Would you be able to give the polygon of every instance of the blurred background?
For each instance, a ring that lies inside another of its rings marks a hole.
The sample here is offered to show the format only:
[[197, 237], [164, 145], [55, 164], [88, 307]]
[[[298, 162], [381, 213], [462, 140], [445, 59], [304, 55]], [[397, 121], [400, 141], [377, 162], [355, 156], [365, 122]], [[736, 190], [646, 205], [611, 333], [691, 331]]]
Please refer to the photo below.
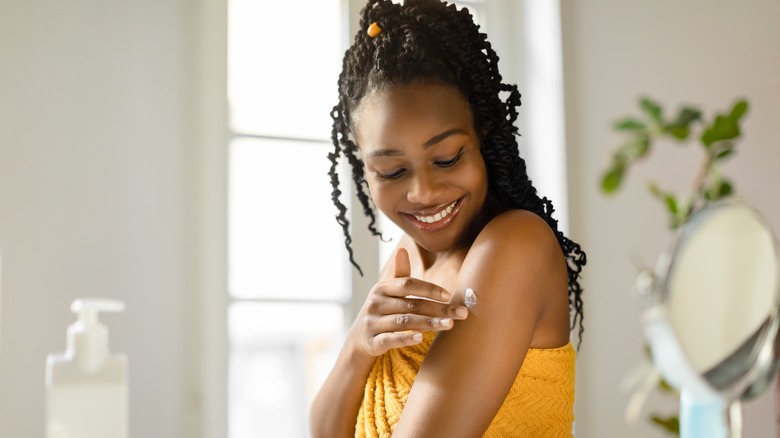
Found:
[[[125, 301], [126, 313], [105, 315], [112, 350], [128, 353], [130, 370], [130, 431], [132, 437], [306, 437], [308, 403], [328, 369], [341, 338], [392, 246], [370, 237], [359, 214], [352, 219], [356, 255], [367, 276], [360, 278], [349, 264], [330, 199], [327, 153], [331, 150], [329, 110], [336, 102], [336, 83], [342, 54], [354, 35], [362, 0], [181, 0], [93, 1], [1, 0], [0, 11], [0, 437], [43, 436], [45, 355], [65, 350], [65, 328], [76, 318], [67, 310], [75, 298], [95, 295]], [[614, 120], [636, 113], [640, 96], [651, 96], [673, 111], [682, 104], [698, 106], [708, 115], [728, 109], [738, 97], [751, 102], [738, 152], [724, 167], [740, 193], [780, 230], [780, 209], [775, 192], [780, 183], [780, 149], [775, 131], [780, 91], [780, 3], [775, 1], [484, 0], [456, 2], [472, 10], [499, 54], [503, 79], [521, 86], [520, 146], [539, 191], [554, 200], [561, 225], [589, 254], [582, 280], [585, 291], [585, 336], [577, 361], [576, 435], [583, 438], [668, 436], [646, 420], [653, 413], [668, 414], [676, 409], [673, 400], [653, 393], [636, 422], [626, 422], [625, 411], [631, 395], [621, 388], [624, 380], [645, 360], [638, 300], [629, 293], [640, 262], [651, 266], [672, 239], [662, 206], [648, 195], [646, 180], [653, 178], [678, 191], [686, 190], [700, 158], [695, 148], [661, 147], [631, 173], [620, 192], [608, 199], [598, 187], [611, 150], [622, 140], [611, 128]], [[776, 437], [774, 390], [746, 406], [744, 437]], [[383, 222], [389, 238], [398, 230]]]

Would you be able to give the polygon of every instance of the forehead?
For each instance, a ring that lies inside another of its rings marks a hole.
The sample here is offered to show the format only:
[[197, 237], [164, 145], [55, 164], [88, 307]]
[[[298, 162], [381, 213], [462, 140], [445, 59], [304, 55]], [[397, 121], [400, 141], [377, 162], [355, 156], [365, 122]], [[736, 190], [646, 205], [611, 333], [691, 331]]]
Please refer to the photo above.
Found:
[[353, 113], [354, 129], [357, 142], [361, 148], [391, 147], [404, 143], [423, 143], [445, 129], [461, 129], [468, 132], [473, 131], [473, 120], [471, 110], [465, 97], [457, 90], [451, 87], [439, 85], [415, 84], [413, 85], [397, 86], [373, 92], [367, 95]]

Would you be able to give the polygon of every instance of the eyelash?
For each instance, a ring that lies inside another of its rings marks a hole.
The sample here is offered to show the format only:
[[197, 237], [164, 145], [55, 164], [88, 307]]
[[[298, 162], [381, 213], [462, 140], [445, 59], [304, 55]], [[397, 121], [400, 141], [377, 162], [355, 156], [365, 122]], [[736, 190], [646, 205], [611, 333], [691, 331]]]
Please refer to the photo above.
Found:
[[449, 160], [443, 161], [438, 161], [434, 162], [434, 164], [440, 167], [447, 168], [452, 166], [456, 164], [460, 159], [463, 153], [464, 149], [462, 146], [455, 157]]
[[[463, 153], [464, 149], [462, 146], [455, 157], [449, 160], [441, 161], [435, 161], [434, 164], [441, 168], [448, 168], [454, 166], [460, 159]], [[391, 174], [386, 174], [376, 173], [379, 179], [384, 180], [394, 180], [400, 178], [406, 170], [405, 168], [402, 168], [397, 171]]]
[[391, 174], [384, 174], [377, 172], [376, 173], [378, 179], [383, 180], [394, 180], [400, 178], [405, 170], [405, 168], [402, 168], [397, 171]]

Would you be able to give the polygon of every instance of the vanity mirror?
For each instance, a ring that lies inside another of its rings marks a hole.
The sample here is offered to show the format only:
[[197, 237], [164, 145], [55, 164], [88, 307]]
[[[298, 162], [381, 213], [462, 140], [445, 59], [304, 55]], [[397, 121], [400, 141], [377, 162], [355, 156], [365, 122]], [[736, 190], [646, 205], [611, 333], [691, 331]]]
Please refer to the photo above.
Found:
[[780, 290], [777, 240], [764, 218], [755, 210], [743, 203], [730, 201], [710, 204], [693, 214], [680, 231], [671, 248], [660, 257], [655, 270], [641, 273], [637, 281], [637, 289], [642, 296], [643, 324], [654, 362], [659, 371], [670, 384], [680, 390], [680, 437], [732, 438], [741, 436], [741, 401], [752, 399], [761, 394], [772, 380], [777, 369]]

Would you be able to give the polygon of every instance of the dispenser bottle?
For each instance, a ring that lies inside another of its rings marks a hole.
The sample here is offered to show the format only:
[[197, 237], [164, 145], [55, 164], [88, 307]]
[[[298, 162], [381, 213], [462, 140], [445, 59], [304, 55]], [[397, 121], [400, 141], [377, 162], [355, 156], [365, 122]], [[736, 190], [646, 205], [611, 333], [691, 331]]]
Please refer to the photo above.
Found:
[[51, 354], [47, 357], [45, 382], [46, 390], [46, 438], [128, 438], [128, 426], [127, 357], [123, 354], [111, 354], [108, 347], [108, 330], [98, 319], [98, 312], [123, 312], [124, 302], [101, 299], [76, 299], [71, 306], [71, 310], [78, 315], [78, 320], [68, 327], [65, 353]]

